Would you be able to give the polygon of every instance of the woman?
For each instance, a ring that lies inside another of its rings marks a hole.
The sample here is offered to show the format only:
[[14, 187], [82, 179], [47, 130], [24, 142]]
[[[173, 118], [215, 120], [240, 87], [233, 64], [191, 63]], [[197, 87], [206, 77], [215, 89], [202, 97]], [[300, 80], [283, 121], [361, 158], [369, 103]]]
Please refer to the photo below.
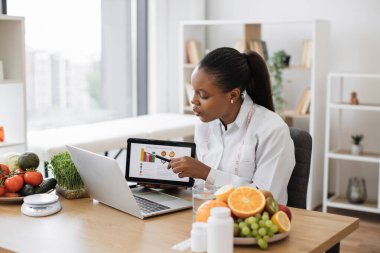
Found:
[[194, 112], [202, 122], [195, 130], [195, 141], [197, 145], [197, 154], [198, 160], [190, 157], [173, 158], [169, 165], [179, 177], [191, 177], [204, 180], [208, 183], [218, 186], [227, 184], [240, 185], [249, 184], [260, 189], [270, 190], [277, 201], [283, 204], [287, 204], [287, 186], [295, 164], [294, 147], [288, 128], [284, 121], [274, 112], [269, 75], [265, 61], [255, 52], [241, 53], [234, 49], [225, 47], [216, 49], [205, 56], [191, 75], [191, 83], [195, 92], [192, 102]]

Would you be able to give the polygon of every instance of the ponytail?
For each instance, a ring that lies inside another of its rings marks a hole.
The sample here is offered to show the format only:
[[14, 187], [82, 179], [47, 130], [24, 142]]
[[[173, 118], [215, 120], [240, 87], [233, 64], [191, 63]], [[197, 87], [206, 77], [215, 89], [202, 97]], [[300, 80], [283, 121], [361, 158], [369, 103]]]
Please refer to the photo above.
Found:
[[239, 88], [242, 92], [246, 89], [247, 94], [251, 97], [254, 103], [261, 105], [272, 111], [274, 111], [269, 73], [265, 62], [260, 55], [253, 51], [249, 51], [242, 53], [232, 48], [223, 47], [214, 50], [209, 53], [203, 58], [199, 64], [199, 68], [214, 76], [215, 83], [223, 92], [228, 92], [235, 88]]
[[247, 84], [245, 88], [247, 93], [252, 99], [255, 103], [265, 107], [270, 110], [274, 112], [274, 108], [271, 89], [270, 77], [266, 63], [262, 57], [257, 53], [253, 51], [246, 51], [244, 54], [247, 60], [251, 75], [251, 80]]

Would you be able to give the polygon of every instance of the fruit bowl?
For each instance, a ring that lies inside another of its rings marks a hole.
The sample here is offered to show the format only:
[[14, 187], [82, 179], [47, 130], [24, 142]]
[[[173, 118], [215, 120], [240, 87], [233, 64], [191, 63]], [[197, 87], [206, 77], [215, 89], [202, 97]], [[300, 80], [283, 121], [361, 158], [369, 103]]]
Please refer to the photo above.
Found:
[[18, 196], [20, 197], [0, 197], [0, 203], [17, 203], [22, 202], [24, 197], [22, 196]]
[[[251, 237], [234, 237], [234, 245], [255, 245], [257, 244], [257, 240], [255, 238]], [[289, 232], [283, 232], [285, 233], [280, 233], [276, 234], [271, 238], [268, 241], [268, 243], [276, 242], [277, 241], [282, 240], [288, 236], [289, 234]]]

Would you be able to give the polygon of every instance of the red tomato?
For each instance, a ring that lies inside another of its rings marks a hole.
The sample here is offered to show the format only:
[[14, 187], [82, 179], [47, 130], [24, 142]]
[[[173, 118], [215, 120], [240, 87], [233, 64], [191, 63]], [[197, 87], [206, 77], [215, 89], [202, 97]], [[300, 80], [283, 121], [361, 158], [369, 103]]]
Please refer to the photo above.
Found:
[[5, 193], [5, 187], [4, 186], [0, 186], [0, 196], [3, 196]]
[[10, 173], [9, 167], [5, 164], [0, 163], [0, 179], [1, 179], [9, 175]]
[[43, 180], [43, 178], [42, 174], [38, 171], [27, 171], [24, 175], [24, 179], [26, 183], [32, 185], [32, 186], [36, 186], [40, 185]]
[[15, 193], [21, 190], [24, 184], [24, 181], [22, 176], [16, 175], [17, 176], [10, 177], [5, 180], [5, 186], [6, 190], [7, 190], [12, 193]]

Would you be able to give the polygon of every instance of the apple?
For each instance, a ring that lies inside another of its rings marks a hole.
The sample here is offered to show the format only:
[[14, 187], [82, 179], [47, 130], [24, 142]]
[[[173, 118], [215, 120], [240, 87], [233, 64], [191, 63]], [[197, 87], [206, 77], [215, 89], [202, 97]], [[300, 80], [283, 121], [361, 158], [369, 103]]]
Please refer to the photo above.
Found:
[[273, 199], [273, 196], [271, 192], [263, 189], [259, 189], [259, 191], [266, 197], [264, 198], [272, 197]]
[[290, 221], [292, 220], [292, 215], [290, 209], [285, 205], [279, 204], [279, 210], [285, 212], [287, 215]]

